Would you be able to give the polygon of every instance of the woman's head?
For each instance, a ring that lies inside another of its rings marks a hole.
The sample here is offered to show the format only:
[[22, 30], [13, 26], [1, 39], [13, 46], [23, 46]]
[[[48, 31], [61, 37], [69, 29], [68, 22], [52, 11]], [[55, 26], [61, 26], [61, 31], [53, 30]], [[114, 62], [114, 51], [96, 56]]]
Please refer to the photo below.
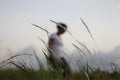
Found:
[[67, 29], [67, 25], [63, 23], [58, 23], [57, 27], [58, 31], [59, 34], [63, 34]]

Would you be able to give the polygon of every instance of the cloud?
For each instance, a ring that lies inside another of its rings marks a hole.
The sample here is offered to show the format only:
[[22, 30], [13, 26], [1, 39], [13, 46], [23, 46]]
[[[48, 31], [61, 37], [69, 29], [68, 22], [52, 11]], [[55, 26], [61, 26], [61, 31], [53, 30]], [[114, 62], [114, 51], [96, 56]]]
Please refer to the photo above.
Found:
[[8, 48], [0, 48], [0, 62], [2, 62], [11, 56], [12, 54], [11, 55], [12, 51]]
[[111, 64], [111, 63], [115, 63], [116, 65], [120, 66], [120, 46], [115, 47], [112, 51], [108, 52], [101, 52], [103, 51], [96, 52], [98, 53], [93, 55], [89, 54], [85, 55], [81, 53], [78, 52], [78, 50], [74, 51], [70, 56], [71, 62], [70, 64], [73, 66], [71, 66], [73, 70], [77, 71], [79, 68], [78, 66], [80, 66], [80, 64], [77, 64], [82, 62], [84, 64], [88, 63], [91, 67], [96, 68], [100, 68], [102, 70], [106, 70], [110, 72], [111, 72], [112, 69]]
[[27, 46], [27, 47], [16, 52], [15, 51], [16, 56], [18, 54], [33, 54], [31, 55], [22, 55], [15, 58], [14, 61], [19, 62], [23, 62], [23, 60], [26, 64], [26, 66], [31, 67], [32, 66], [35, 70], [39, 70], [39, 64], [35, 56], [35, 53], [37, 55], [41, 63], [46, 67], [46, 63], [47, 65], [46, 61], [45, 56], [41, 55], [38, 49], [36, 49], [36, 47], [32, 45], [31, 45]]
[[[66, 60], [67, 59], [70, 65], [72, 70], [74, 71], [78, 71], [79, 70], [79, 66], [82, 65], [86, 64], [87, 63], [92, 67], [96, 68], [101, 67], [99, 68], [103, 70], [104, 69], [110, 71], [111, 71], [112, 68], [110, 64], [113, 63], [118, 64], [116, 65], [120, 65], [120, 46], [115, 47], [112, 51], [108, 52], [103, 52], [101, 51], [97, 52], [97, 54], [92, 55], [88, 53], [86, 53], [86, 55], [81, 53], [81, 51], [79, 54], [78, 50], [76, 50], [72, 53], [71, 54], [67, 54]], [[34, 50], [38, 56], [40, 60], [45, 66], [46, 68], [47, 66], [47, 65], [46, 61], [45, 56], [41, 55], [38, 49], [37, 49], [32, 45], [29, 46], [16, 52], [16, 54], [30, 54], [34, 55]], [[22, 55], [24, 56], [20, 56], [14, 59], [14, 60], [18, 62], [20, 61], [22, 62], [24, 60], [27, 66], [31, 66], [32, 64], [32, 67], [36, 70], [40, 69], [39, 68], [38, 62], [37, 61], [35, 57], [33, 56], [28, 56]], [[3, 55], [1, 56], [0, 57], [0, 61], [4, 60], [10, 56], [11, 50], [9, 49], [4, 49], [0, 48], [0, 55]], [[101, 59], [102, 61], [99, 60]], [[104, 66], [105, 68], [102, 67]]]

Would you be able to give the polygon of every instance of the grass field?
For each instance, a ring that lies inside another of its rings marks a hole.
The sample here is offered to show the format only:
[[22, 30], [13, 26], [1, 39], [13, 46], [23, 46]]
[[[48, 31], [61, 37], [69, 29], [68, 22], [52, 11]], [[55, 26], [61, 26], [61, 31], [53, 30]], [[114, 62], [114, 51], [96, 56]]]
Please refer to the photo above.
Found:
[[93, 71], [89, 71], [83, 70], [76, 73], [72, 73], [67, 75], [66, 76], [62, 75], [62, 71], [61, 69], [55, 70], [50, 70], [52, 69], [46, 70], [43, 68], [40, 69], [42, 70], [36, 71], [31, 68], [26, 68], [24, 65], [20, 64], [22, 65], [18, 65], [14, 63], [12, 64], [16, 65], [16, 68], [6, 69], [0, 70], [0, 80], [120, 80], [120, 73], [118, 72], [113, 74], [109, 74], [104, 71], [98, 71], [100, 70]]

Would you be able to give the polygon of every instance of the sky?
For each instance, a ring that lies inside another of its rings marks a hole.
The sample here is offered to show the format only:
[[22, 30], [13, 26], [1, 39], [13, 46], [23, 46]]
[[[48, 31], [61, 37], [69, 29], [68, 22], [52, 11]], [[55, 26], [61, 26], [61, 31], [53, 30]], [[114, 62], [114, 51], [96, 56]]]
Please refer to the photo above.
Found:
[[[13, 51], [16, 51], [30, 45], [33, 45], [39, 49], [43, 48], [43, 43], [36, 38], [39, 37], [47, 42], [48, 41], [47, 36], [45, 32], [31, 25], [34, 23], [44, 28], [45, 28], [51, 33], [56, 32], [56, 26], [55, 24], [50, 22], [49, 20], [51, 19], [58, 22], [63, 22], [67, 24], [68, 28], [69, 31], [75, 36], [77, 40], [83, 42], [91, 49], [95, 48], [95, 45], [89, 35], [89, 34], [84, 26], [80, 20], [80, 17], [85, 21], [89, 28], [94, 38], [99, 51], [108, 51], [106, 52], [113, 50], [115, 47], [120, 45], [120, 0], [0, 0], [0, 49], [5, 48], [9, 49]], [[67, 33], [66, 33], [62, 36], [65, 45], [69, 50], [73, 49], [72, 43], [76, 43], [72, 37]]]

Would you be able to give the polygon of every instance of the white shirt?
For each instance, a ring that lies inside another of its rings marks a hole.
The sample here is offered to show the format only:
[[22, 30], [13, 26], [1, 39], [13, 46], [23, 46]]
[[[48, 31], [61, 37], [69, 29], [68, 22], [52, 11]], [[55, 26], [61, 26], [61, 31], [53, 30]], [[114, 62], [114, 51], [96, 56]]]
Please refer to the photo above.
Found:
[[63, 43], [62, 38], [55, 33], [54, 33], [50, 35], [50, 39], [54, 39], [53, 44], [50, 46], [52, 50], [55, 57], [59, 59], [59, 58], [63, 57], [64, 53], [63, 48]]

